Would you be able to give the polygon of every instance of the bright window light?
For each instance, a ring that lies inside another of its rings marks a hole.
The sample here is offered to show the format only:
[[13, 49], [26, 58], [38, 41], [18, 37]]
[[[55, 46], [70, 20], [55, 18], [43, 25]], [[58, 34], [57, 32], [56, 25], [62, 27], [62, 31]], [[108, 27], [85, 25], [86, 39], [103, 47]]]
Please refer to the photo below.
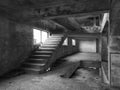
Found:
[[76, 40], [74, 39], [72, 39], [72, 45], [75, 46], [76, 44]]
[[41, 44], [39, 45], [43, 44], [48, 37], [48, 32], [36, 29], [33, 29], [33, 33], [34, 45], [39, 44]]
[[48, 37], [48, 33], [44, 31], [42, 31], [42, 42], [46, 42], [45, 41]]
[[68, 44], [68, 38], [66, 38], [63, 43], [64, 46], [67, 46]]
[[33, 30], [33, 34], [34, 44], [40, 44], [41, 40], [40, 39], [40, 30], [34, 29]]

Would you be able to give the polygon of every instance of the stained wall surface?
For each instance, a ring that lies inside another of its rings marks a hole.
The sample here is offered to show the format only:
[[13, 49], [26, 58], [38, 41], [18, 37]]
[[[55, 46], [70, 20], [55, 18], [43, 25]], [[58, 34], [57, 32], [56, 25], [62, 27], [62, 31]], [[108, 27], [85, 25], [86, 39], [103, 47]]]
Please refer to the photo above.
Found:
[[1, 75], [9, 71], [10, 70], [17, 68], [20, 64], [22, 62], [27, 58], [30, 53], [30, 50], [31, 52], [33, 45], [32, 47], [33, 37], [32, 28], [30, 26], [22, 25], [24, 24], [19, 24], [9, 20], [2, 17], [0, 17], [0, 75]]

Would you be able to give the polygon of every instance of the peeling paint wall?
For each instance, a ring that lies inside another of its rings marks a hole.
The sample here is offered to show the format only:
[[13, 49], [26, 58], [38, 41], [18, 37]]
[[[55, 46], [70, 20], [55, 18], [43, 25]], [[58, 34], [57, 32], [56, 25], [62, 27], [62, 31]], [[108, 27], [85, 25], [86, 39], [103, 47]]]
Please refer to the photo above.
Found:
[[9, 71], [9, 70], [14, 69], [19, 66], [21, 62], [25, 60], [25, 59], [29, 54], [32, 49], [33, 45], [32, 47], [33, 37], [32, 28], [28, 26], [19, 24], [16, 23], [6, 19], [2, 17], [0, 17], [0, 75], [1, 75]]

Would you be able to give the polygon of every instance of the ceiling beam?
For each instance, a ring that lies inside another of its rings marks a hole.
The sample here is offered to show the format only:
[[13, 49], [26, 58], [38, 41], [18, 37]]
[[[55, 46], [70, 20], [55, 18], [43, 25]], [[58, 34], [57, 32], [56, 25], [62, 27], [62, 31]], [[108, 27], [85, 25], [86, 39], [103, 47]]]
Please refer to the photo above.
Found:
[[102, 13], [106, 13], [110, 11], [111, 10], [100, 10], [98, 11], [91, 11], [93, 12], [89, 11], [91, 12], [85, 12], [87, 11], [84, 12], [72, 14], [68, 15], [70, 14], [56, 16], [52, 16], [44, 17], [44, 19], [51, 19], [60, 18], [73, 17], [78, 17], [82, 19], [85, 18], [91, 17], [95, 17]]
[[68, 30], [72, 31], [76, 30], [76, 28], [70, 25], [68, 19], [66, 18], [62, 18], [60, 19], [54, 19], [53, 21], [63, 26]]
[[100, 11], [88, 12], [77, 13], [75, 14], [72, 14], [68, 15], [70, 14], [66, 15], [52, 16], [43, 17], [39, 15], [40, 16], [33, 16], [25, 18], [22, 19], [23, 22], [32, 22], [37, 21], [42, 19], [51, 20], [49, 19], [54, 19], [58, 18], [56, 19], [61, 18], [74, 17], [78, 17], [82, 19], [83, 18], [91, 17], [98, 16], [98, 14], [109, 12], [109, 10], [104, 10]]
[[51, 22], [60, 27], [62, 27], [66, 32], [67, 30], [68, 29], [64, 26], [52, 20], [49, 21]]
[[71, 17], [67, 19], [69, 20], [71, 26], [75, 27], [77, 29], [75, 30], [80, 30], [81, 29], [80, 24], [76, 22], [75, 18]]
[[[18, 13], [23, 13], [21, 14], [16, 14], [19, 15], [23, 15], [21, 16], [20, 17], [26, 18], [26, 15], [29, 17], [26, 19], [30, 20], [30, 21], [35, 19], [36, 21], [37, 17], [39, 20], [39, 18], [50, 19], [62, 17], [69, 17], [67, 16], [71, 17], [80, 15], [80, 16], [91, 14], [97, 14], [105, 12], [109, 10], [110, 9], [110, 5], [109, 0], [69, 0], [72, 2], [68, 2], [68, 0], [67, 1], [66, 3], [65, 0], [62, 0], [61, 3], [60, 3], [53, 5], [53, 3], [45, 3], [41, 2], [42, 5], [43, 3], [43, 7], [41, 7], [40, 8], [40, 4], [36, 2], [35, 5], [35, 6], [38, 5], [39, 7], [39, 8], [33, 6], [29, 6], [29, 8], [27, 9], [23, 9], [21, 8], [25, 6], [25, 5], [20, 7], [21, 11]], [[47, 5], [48, 4], [50, 5]]]
[[[21, 7], [21, 10], [26, 9], [33, 8], [37, 9], [46, 8], [58, 6], [69, 4], [76, 3], [80, 4], [80, 8], [82, 4], [84, 6], [91, 7], [92, 5], [96, 6], [93, 4], [97, 4], [95, 5], [100, 6], [101, 4], [101, 7], [105, 6], [103, 7], [108, 7], [108, 5], [110, 1], [108, 0], [53, 0], [55, 1], [51, 0], [27, 0], [29, 1], [25, 0], [15, 0], [15, 2], [23, 4], [24, 6]], [[32, 5], [30, 4], [29, 6], [29, 2], [32, 3], [34, 4]], [[24, 4], [28, 2], [28, 4], [24, 5]], [[10, 1], [12, 2], [13, 0]], [[90, 6], [87, 6], [88, 5]]]

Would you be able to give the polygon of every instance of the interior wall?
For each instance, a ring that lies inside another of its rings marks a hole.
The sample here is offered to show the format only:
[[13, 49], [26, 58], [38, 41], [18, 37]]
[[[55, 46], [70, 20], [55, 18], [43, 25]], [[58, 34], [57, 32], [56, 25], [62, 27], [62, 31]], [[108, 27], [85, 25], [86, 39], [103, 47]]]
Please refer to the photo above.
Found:
[[85, 38], [81, 39], [78, 39], [79, 45], [79, 51], [82, 52], [87, 53], [88, 52], [92, 53], [93, 51], [94, 53], [97, 52], [96, 47], [97, 47], [96, 44], [97, 46], [96, 42], [97, 43], [96, 39], [88, 39], [90, 38], [84, 39]]
[[59, 57], [63, 57], [74, 53], [78, 52], [78, 48], [77, 44], [73, 46], [72, 43], [72, 38], [68, 37], [67, 38], [67, 42], [68, 40], [67, 45], [62, 45], [62, 47], [61, 47], [59, 52], [58, 53]]
[[22, 61], [24, 61], [30, 53], [30, 50], [31, 52], [33, 45], [32, 47], [33, 39], [33, 32], [31, 27], [25, 25], [19, 24], [2, 17], [0, 17], [0, 75], [1, 75], [9, 71], [18, 67]]

